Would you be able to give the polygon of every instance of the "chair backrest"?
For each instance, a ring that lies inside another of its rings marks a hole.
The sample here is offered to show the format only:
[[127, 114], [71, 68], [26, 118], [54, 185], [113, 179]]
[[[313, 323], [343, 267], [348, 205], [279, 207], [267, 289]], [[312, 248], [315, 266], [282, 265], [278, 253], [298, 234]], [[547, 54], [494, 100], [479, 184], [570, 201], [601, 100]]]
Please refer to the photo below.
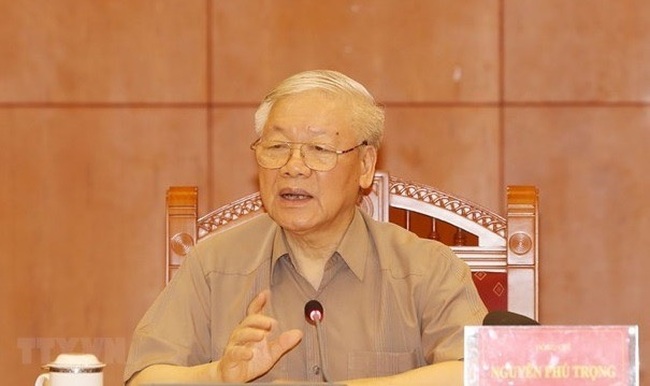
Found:
[[[532, 186], [507, 186], [506, 218], [482, 206], [432, 187], [405, 181], [380, 171], [375, 174], [374, 185], [358, 204], [376, 220], [396, 223], [424, 237], [438, 240], [450, 246], [460, 258], [467, 262], [472, 271], [474, 281], [484, 302], [490, 311], [506, 310], [524, 315], [534, 319], [538, 317], [538, 190]], [[181, 264], [190, 247], [208, 235], [238, 225], [264, 212], [259, 193], [249, 195], [198, 218], [198, 189], [194, 187], [171, 187], [167, 193], [167, 234], [166, 281], [170, 279]]]

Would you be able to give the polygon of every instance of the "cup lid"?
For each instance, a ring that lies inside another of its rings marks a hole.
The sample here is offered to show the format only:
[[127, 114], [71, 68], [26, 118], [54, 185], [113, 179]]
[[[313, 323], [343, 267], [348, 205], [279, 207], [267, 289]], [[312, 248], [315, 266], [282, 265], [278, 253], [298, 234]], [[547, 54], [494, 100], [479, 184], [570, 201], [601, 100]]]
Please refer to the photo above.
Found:
[[42, 367], [46, 369], [79, 368], [86, 368], [91, 369], [101, 368], [106, 366], [98, 360], [96, 356], [92, 354], [78, 353], [64, 353], [58, 355], [55, 361]]

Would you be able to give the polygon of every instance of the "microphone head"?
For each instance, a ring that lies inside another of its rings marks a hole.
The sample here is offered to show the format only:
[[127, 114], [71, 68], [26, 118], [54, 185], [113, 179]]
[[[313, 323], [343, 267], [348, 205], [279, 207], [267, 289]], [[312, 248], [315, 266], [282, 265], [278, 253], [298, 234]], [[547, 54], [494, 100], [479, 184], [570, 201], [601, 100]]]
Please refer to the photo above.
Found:
[[515, 326], [538, 325], [540, 324], [536, 321], [523, 315], [507, 311], [491, 311], [484, 317], [483, 322], [483, 326], [501, 326], [499, 325], [508, 326]]
[[323, 318], [324, 313], [322, 304], [316, 300], [310, 300], [305, 304], [304, 311], [305, 317], [308, 322], [314, 325], [317, 321], [320, 322]]

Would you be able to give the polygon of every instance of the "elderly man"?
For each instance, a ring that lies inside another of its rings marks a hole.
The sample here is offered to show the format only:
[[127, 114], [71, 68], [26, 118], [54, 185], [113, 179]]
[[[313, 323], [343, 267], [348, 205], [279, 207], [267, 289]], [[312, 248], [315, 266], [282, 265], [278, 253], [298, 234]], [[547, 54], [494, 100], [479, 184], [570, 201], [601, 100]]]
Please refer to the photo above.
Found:
[[[287, 78], [263, 100], [255, 116], [258, 139], [251, 146], [258, 164], [260, 192], [267, 214], [202, 241], [194, 248], [182, 267], [139, 324], [134, 335], [124, 378], [131, 386], [159, 382], [212, 382], [217, 383], [301, 381], [314, 382], [325, 380], [352, 385], [462, 385], [463, 326], [481, 323], [486, 311], [473, 284], [468, 267], [446, 246], [431, 240], [424, 240], [393, 224], [376, 222], [356, 207], [359, 195], [371, 185], [383, 131], [384, 113], [361, 84], [335, 71], [307, 71]], [[302, 307], [311, 300], [318, 300], [324, 307], [320, 356], [317, 330], [306, 320]]]

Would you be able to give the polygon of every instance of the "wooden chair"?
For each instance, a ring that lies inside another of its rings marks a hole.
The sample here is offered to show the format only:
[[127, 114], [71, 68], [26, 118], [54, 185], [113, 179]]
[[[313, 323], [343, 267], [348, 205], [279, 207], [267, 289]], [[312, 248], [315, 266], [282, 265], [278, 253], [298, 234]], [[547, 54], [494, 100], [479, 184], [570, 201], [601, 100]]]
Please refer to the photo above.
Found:
[[[479, 205], [428, 186], [405, 181], [384, 172], [377, 172], [371, 190], [358, 204], [378, 221], [390, 221], [411, 230], [421, 236], [438, 240], [450, 246], [460, 258], [466, 261], [472, 270], [473, 278], [483, 300], [490, 311], [506, 310], [524, 315], [534, 319], [538, 319], [538, 192], [534, 186], [508, 186], [507, 191], [507, 202], [505, 218]], [[171, 278], [182, 262], [190, 247], [208, 235], [240, 224], [265, 211], [258, 193], [254, 193], [224, 206], [199, 218], [197, 213], [198, 203], [198, 189], [194, 187], [171, 187], [167, 193], [167, 281]]]

